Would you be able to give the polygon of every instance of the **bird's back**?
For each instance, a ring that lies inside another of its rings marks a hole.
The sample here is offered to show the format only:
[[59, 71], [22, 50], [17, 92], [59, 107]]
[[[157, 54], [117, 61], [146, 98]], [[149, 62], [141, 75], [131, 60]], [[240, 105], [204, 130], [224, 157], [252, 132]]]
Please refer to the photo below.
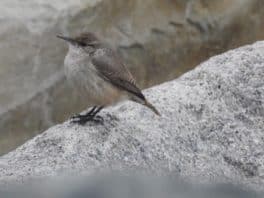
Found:
[[135, 81], [131, 73], [130, 72], [123, 63], [122, 60], [112, 49], [108, 48], [103, 48], [98, 50], [93, 54], [92, 58], [92, 62], [95, 67], [102, 78], [103, 78], [119, 89], [128, 93], [128, 95], [137, 97], [138, 99], [145, 100], [145, 99], [141, 91], [137, 86]]

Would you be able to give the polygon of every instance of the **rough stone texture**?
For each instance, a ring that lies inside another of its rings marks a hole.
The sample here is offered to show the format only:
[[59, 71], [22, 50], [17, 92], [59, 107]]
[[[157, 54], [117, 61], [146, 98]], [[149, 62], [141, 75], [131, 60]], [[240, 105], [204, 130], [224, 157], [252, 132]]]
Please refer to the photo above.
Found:
[[259, 39], [264, 39], [263, 31], [264, 25], [263, 0], [226, 0], [222, 1], [200, 0], [144, 0], [144, 4], [141, 0], [78, 0], [29, 0], [25, 1], [17, 0], [1, 0], [0, 13], [0, 37], [1, 41], [0, 50], [0, 145], [0, 153], [4, 153], [14, 147], [43, 130], [56, 123], [66, 119], [69, 115], [79, 111], [88, 105], [89, 100], [76, 98], [65, 84], [62, 71], [63, 59], [66, 52], [66, 45], [54, 37], [57, 33], [74, 34], [83, 30], [95, 31], [121, 53], [141, 86], [146, 87], [174, 78], [183, 72], [193, 67], [203, 60], [212, 55], [243, 44], [250, 43]]
[[159, 85], [144, 92], [153, 104], [154, 103], [160, 111], [163, 117], [158, 117], [143, 107], [131, 102], [125, 102], [113, 107], [105, 109], [103, 115], [105, 119], [104, 124], [98, 125], [90, 123], [85, 126], [81, 126], [67, 122], [53, 127], [29, 141], [14, 151], [0, 158], [0, 184], [13, 180], [20, 182], [33, 177], [56, 175], [70, 171], [78, 172], [92, 172], [99, 169], [136, 170], [145, 170], [157, 173], [175, 173], [184, 178], [194, 178], [199, 181], [226, 180], [241, 183], [264, 191], [264, 41], [252, 45], [243, 47], [214, 57], [176, 80]]

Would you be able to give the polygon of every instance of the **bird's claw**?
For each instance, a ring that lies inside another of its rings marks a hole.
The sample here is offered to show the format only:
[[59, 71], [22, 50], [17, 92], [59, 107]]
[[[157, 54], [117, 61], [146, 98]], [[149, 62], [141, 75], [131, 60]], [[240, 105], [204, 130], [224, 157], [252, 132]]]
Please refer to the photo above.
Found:
[[103, 123], [104, 121], [103, 117], [98, 115], [96, 116], [91, 120], [97, 123]]
[[80, 118], [81, 115], [79, 114], [75, 114], [77, 115], [73, 115], [70, 119], [73, 119], [71, 120], [75, 119]]
[[83, 125], [90, 121], [92, 121], [96, 123], [101, 123], [103, 122], [103, 118], [101, 116], [97, 115], [96, 114], [103, 109], [103, 106], [98, 107], [94, 106], [92, 109], [85, 114], [83, 115], [79, 114], [75, 115], [71, 118], [73, 120], [70, 122], [74, 123], [78, 123], [77, 124]]
[[84, 125], [88, 122], [102, 123], [104, 121], [103, 117], [99, 116], [88, 116], [76, 115], [78, 116], [73, 116], [71, 122], [74, 123], [82, 125]]

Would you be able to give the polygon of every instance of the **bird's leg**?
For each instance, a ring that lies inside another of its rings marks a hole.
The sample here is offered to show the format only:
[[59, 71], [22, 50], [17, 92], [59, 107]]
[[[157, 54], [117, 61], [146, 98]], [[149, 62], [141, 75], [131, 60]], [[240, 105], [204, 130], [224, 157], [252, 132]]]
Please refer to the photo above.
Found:
[[84, 118], [89, 117], [93, 114], [97, 107], [98, 106], [93, 106], [95, 107], [92, 107], [90, 111], [89, 111], [85, 114], [84, 115], [78, 114], [73, 116], [72, 119], [80, 119]]
[[77, 123], [83, 125], [89, 121], [102, 122], [103, 118], [99, 116], [96, 116], [96, 114], [98, 114], [103, 108], [103, 106], [97, 107], [96, 106], [92, 108], [87, 114], [83, 115], [79, 115], [74, 118], [77, 119], [72, 121], [73, 123]]
[[84, 117], [88, 117], [92, 115], [96, 109], [97, 107], [98, 106], [93, 106], [95, 107], [91, 107], [93, 108], [85, 114]]
[[104, 107], [105, 106], [100, 106], [96, 109], [98, 110], [95, 110], [91, 116], [93, 121], [98, 122], [103, 121], [103, 118], [101, 116], [97, 115]]

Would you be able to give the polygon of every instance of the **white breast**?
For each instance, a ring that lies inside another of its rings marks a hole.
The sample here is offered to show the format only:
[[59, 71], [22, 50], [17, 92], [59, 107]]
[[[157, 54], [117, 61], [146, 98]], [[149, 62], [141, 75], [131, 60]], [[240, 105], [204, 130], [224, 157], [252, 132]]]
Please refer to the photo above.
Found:
[[99, 76], [96, 69], [92, 63], [89, 54], [83, 51], [82, 49], [74, 47], [70, 47], [64, 63], [65, 65], [65, 73], [68, 80], [72, 86], [78, 93], [82, 97], [86, 97], [89, 103], [94, 103], [94, 105], [107, 105], [115, 102], [119, 100], [121, 95], [120, 91], [107, 82]]

